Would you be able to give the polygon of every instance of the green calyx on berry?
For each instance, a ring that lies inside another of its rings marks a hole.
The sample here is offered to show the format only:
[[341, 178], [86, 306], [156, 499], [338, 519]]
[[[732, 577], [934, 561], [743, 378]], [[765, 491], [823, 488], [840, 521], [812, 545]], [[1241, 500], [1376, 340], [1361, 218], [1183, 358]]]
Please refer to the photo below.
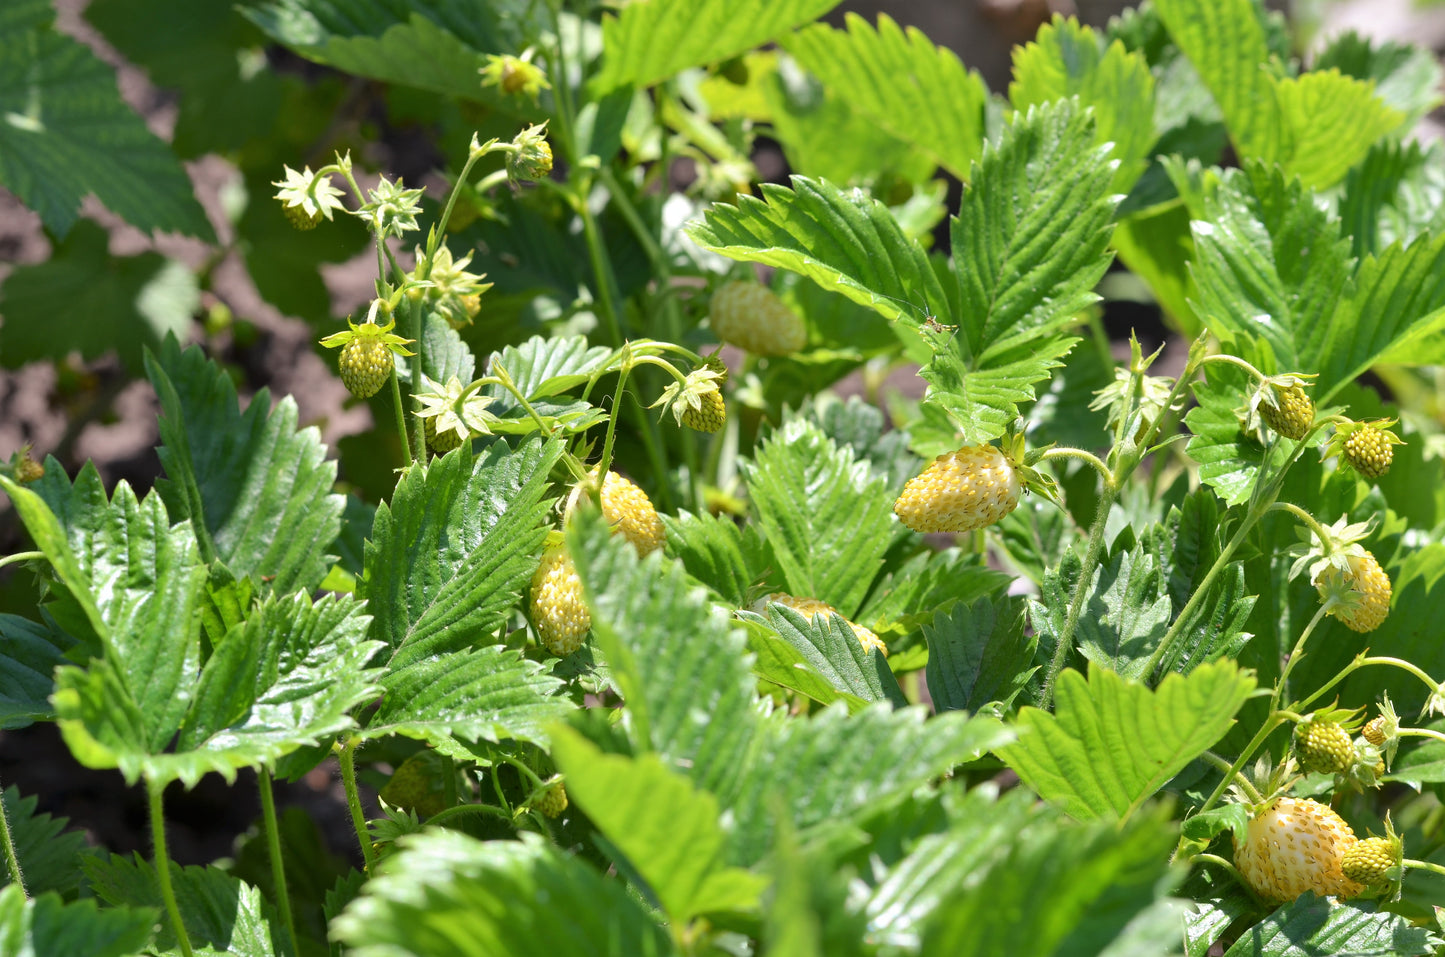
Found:
[[13, 477], [15, 481], [23, 485], [32, 483], [44, 477], [46, 471], [44, 465], [31, 456], [32, 445], [25, 444], [13, 453], [5, 469]]
[[1393, 446], [1406, 444], [1388, 428], [1396, 422], [1393, 418], [1359, 422], [1346, 420], [1337, 424], [1332, 438], [1322, 451], [1322, 457], [1338, 456], [1340, 463], [1353, 469], [1367, 479], [1377, 479], [1385, 474], [1393, 461]]
[[545, 72], [531, 61], [537, 51], [529, 46], [520, 56], [487, 54], [487, 64], [478, 70], [482, 77], [482, 87], [498, 87], [504, 94], [525, 96], [535, 101], [542, 90], [551, 88]]
[[546, 139], [546, 122], [525, 128], [515, 137], [507, 150], [506, 168], [510, 182], [535, 182], [549, 176], [553, 167], [553, 153]]
[[1249, 400], [1246, 427], [1252, 430], [1258, 428], [1261, 423], [1280, 435], [1297, 441], [1303, 439], [1313, 426], [1315, 415], [1314, 403], [1304, 389], [1315, 374], [1292, 373], [1265, 377]]
[[496, 399], [461, 383], [457, 376], [451, 376], [443, 386], [423, 374], [423, 386], [427, 391], [413, 394], [419, 407], [416, 413], [423, 421], [428, 447], [434, 452], [443, 454], [456, 448], [476, 435], [491, 434], [491, 426], [498, 421], [486, 408]]
[[396, 323], [392, 320], [381, 326], [374, 321], [381, 300], [374, 300], [367, 320], [360, 324], [348, 322], [350, 328], [321, 339], [319, 344], [327, 348], [341, 348], [338, 364], [340, 375], [348, 390], [358, 398], [369, 398], [382, 388], [394, 370], [394, 355], [411, 356], [412, 352], [404, 347], [413, 341], [390, 333]]
[[1357, 543], [1368, 535], [1373, 527], [1374, 521], [1350, 524], [1345, 516], [1331, 526], [1298, 530], [1305, 542], [1291, 547], [1291, 553], [1299, 556], [1291, 567], [1290, 576], [1294, 577], [1307, 567], [1328, 613], [1354, 631], [1364, 633], [1376, 629], [1388, 615], [1392, 591], [1390, 579], [1373, 555]]
[[726, 424], [726, 406], [720, 390], [729, 377], [726, 365], [715, 354], [706, 358], [702, 367], [694, 370], [681, 380], [669, 384], [652, 407], [662, 406], [663, 414], [670, 410], [678, 424], [699, 431], [711, 433], [719, 431]]
[[920, 533], [962, 533], [996, 524], [1016, 508], [1021, 494], [1029, 490], [1040, 491], [1052, 500], [1057, 495], [1053, 480], [1032, 467], [1044, 453], [1042, 449], [1025, 454], [1023, 434], [1006, 437], [1004, 449], [989, 445], [966, 446], [939, 456], [917, 476], [910, 480], [895, 502], [894, 512], [905, 526]]
[[456, 330], [470, 323], [480, 310], [480, 295], [492, 288], [493, 284], [482, 282], [486, 274], [473, 274], [466, 270], [472, 259], [471, 253], [455, 260], [449, 248], [443, 244], [435, 252], [428, 271], [423, 248], [417, 247], [417, 264], [412, 273], [407, 295], [423, 301], [429, 309], [443, 317]]
[[1361, 733], [1366, 742], [1378, 750], [1387, 766], [1393, 766], [1395, 756], [1401, 740], [1400, 732], [1401, 728], [1400, 720], [1388, 695], [1383, 695], [1378, 707], [1379, 713], [1364, 725]]
[[299, 230], [309, 230], [316, 227], [323, 216], [330, 221], [333, 210], [347, 211], [340, 200], [342, 193], [331, 184], [330, 176], [313, 174], [307, 165], [300, 173], [288, 166], [283, 166], [285, 177], [282, 181], [273, 181], [272, 185], [279, 188], [274, 197], [283, 203], [283, 212], [290, 223]]

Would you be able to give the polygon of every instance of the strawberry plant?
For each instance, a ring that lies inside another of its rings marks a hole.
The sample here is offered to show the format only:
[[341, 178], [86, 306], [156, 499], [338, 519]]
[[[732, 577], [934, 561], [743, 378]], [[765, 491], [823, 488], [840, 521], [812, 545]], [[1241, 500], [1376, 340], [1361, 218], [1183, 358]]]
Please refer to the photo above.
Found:
[[[0, 802], [0, 950], [7, 954], [500, 955], [1244, 955], [1445, 953], [1445, 654], [1435, 616], [1445, 597], [1445, 504], [1437, 366], [1445, 361], [1444, 153], [1407, 137], [1437, 100], [1441, 69], [1426, 51], [1342, 35], [1301, 60], [1285, 23], [1252, 0], [1156, 0], [1098, 27], [1056, 17], [1016, 51], [1005, 96], [923, 33], [885, 18], [820, 22], [833, 0], [644, 0], [621, 3], [259, 0], [198, 12], [175, 0], [95, 0], [86, 15], [121, 52], [181, 93], [170, 145], [121, 103], [107, 69], [31, 0], [0, 14], [0, 177], [56, 240], [51, 260], [14, 270], [0, 291], [0, 354], [9, 365], [114, 349], [155, 391], [161, 475], [149, 490], [16, 450], [0, 485], [29, 542], [0, 561], [28, 589], [26, 606], [0, 617], [0, 728], [54, 723], [73, 761], [146, 791], [150, 854], [113, 855], [12, 786]], [[139, 230], [187, 232], [218, 252], [177, 284], [196, 294], [235, 256], [272, 306], [303, 318], [371, 426], [329, 448], [292, 397], [239, 389], [218, 339], [134, 292], [168, 264], [117, 261], [77, 205], [90, 192]], [[256, 773], [260, 835], [230, 861], [180, 867], [168, 848], [164, 793]], [[327, 869], [314, 823], [277, 814], [275, 784], [335, 767], [350, 825], [342, 873]], [[378, 169], [352, 102], [368, 90], [382, 115], [431, 129], [441, 169]], [[1107, 336], [1104, 299], [1123, 275], [1157, 302], [1169, 333], [1159, 351]], [[216, 230], [191, 193], [180, 159], [225, 158], [244, 194]], [[365, 250], [367, 302], [335, 317], [318, 271]], [[67, 277], [93, 274], [107, 304], [61, 303], [43, 333], [35, 325]], [[764, 182], [754, 164], [768, 137], [793, 175]], [[186, 44], [145, 29], [160, 18], [185, 24]]]

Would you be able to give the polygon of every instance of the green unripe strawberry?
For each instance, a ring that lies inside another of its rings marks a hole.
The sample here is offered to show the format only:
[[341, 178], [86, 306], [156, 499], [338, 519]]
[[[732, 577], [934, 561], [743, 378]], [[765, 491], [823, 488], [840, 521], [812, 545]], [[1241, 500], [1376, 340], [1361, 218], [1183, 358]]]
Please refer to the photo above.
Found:
[[1394, 843], [1388, 839], [1379, 837], [1359, 840], [1342, 855], [1341, 865], [1343, 874], [1347, 879], [1366, 885], [1375, 885], [1387, 882], [1386, 871], [1397, 863]]
[[1387, 472], [1393, 460], [1393, 447], [1392, 436], [1386, 430], [1370, 425], [1365, 425], [1349, 433], [1342, 446], [1346, 461], [1362, 475], [1371, 479], [1377, 479]]
[[1309, 771], [1333, 774], [1345, 773], [1353, 765], [1356, 756], [1352, 738], [1339, 723], [1331, 721], [1306, 721], [1295, 725], [1294, 748], [1301, 767]]
[[582, 586], [574, 564], [562, 543], [548, 547], [531, 582], [531, 608], [533, 620], [542, 644], [555, 655], [563, 657], [576, 651], [581, 645], [591, 626], [590, 613], [583, 599]]
[[1273, 393], [1278, 405], [1271, 405], [1268, 401], [1260, 402], [1258, 409], [1260, 417], [1270, 429], [1290, 439], [1299, 440], [1305, 437], [1313, 423], [1315, 414], [1314, 403], [1301, 386], [1296, 384], [1285, 388], [1275, 388]]
[[546, 817], [550, 819], [555, 819], [561, 816], [569, 806], [569, 802], [563, 781], [559, 779], [551, 782], [532, 802], [532, 806]]
[[967, 532], [995, 524], [1015, 509], [1024, 485], [1016, 465], [999, 449], [990, 445], [964, 447], [936, 458], [923, 472], [909, 481], [895, 503], [894, 510], [904, 525], [917, 532]]
[[700, 404], [698, 408], [685, 408], [681, 416], [682, 424], [697, 431], [708, 433], [716, 433], [726, 424], [726, 406], [720, 391], [714, 390], [702, 392], [698, 397]]
[[435, 416], [425, 416], [423, 420], [426, 444], [429, 450], [438, 455], [442, 455], [459, 447], [463, 440], [453, 429], [438, 433]]
[[799, 351], [806, 344], [807, 332], [802, 319], [769, 289], [760, 283], [748, 281], [732, 281], [721, 286], [710, 301], [709, 320], [711, 328], [720, 340], [759, 356], [787, 356]]
[[340, 376], [349, 391], [358, 398], [369, 398], [378, 392], [387, 381], [394, 368], [393, 354], [389, 347], [379, 338], [367, 336], [357, 336], [343, 346], [338, 361]]
[[310, 213], [306, 208], [300, 205], [283, 205], [283, 214], [289, 223], [296, 229], [300, 231], [307, 231], [315, 229], [323, 217], [319, 209]]

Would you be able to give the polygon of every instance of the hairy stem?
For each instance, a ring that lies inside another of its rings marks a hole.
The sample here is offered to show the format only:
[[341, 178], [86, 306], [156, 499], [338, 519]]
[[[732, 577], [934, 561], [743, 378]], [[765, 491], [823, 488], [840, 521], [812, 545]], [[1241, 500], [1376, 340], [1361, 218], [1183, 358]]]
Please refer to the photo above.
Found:
[[266, 838], [272, 873], [276, 904], [284, 927], [290, 941], [292, 953], [299, 953], [299, 949], [291, 907], [283, 857], [281, 848], [279, 826], [275, 807], [272, 776], [264, 767], [258, 770], [258, 788], [261, 800]]
[[15, 849], [8, 820], [8, 816], [3, 799], [3, 789], [0, 789], [0, 845], [3, 849], [7, 870], [12, 884], [20, 888], [22, 893], [28, 898], [17, 853]]
[[354, 752], [360, 741], [352, 738], [340, 749], [339, 762], [348, 805], [353, 825], [361, 850], [366, 871], [370, 873], [374, 865], [374, 852], [371, 845], [357, 787], [354, 760]]
[[146, 783], [149, 796], [150, 819], [153, 842], [153, 857], [160, 892], [181, 952], [186, 957], [192, 957], [192, 948], [180, 912], [172, 884], [165, 832], [163, 810], [164, 783], [148, 778]]

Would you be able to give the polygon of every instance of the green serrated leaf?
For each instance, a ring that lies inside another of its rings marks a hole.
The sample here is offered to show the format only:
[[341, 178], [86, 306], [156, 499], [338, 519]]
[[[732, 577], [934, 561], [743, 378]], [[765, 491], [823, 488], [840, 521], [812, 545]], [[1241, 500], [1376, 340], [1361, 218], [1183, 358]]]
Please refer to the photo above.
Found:
[[[115, 350], [130, 372], [140, 372], [144, 348], [157, 347], [172, 333], [184, 335], [201, 300], [194, 273], [184, 265], [152, 251], [126, 257], [110, 256], [106, 230], [88, 219], [75, 225], [46, 261], [16, 267], [0, 288], [0, 310], [8, 319], [0, 340], [0, 362], [10, 369], [41, 359], [59, 359], [76, 349], [88, 360]], [[4, 145], [4, 124], [0, 119], [0, 150]], [[5, 161], [0, 152], [0, 179], [4, 179]]]
[[23, 728], [38, 720], [54, 720], [54, 712], [48, 700], [54, 686], [53, 675], [56, 667], [66, 662], [65, 653], [76, 643], [73, 638], [45, 624], [9, 614], [0, 614], [0, 690], [0, 729]]
[[882, 563], [883, 557], [900, 528], [892, 514], [892, 497], [882, 481], [872, 475], [866, 463], [855, 461], [851, 448], [840, 449], [814, 425], [796, 418], [772, 436], [743, 467], [751, 501], [757, 510], [758, 521], [792, 595], [813, 598], [838, 608], [846, 617], [856, 613]]
[[752, 589], [765, 577], [774, 564], [770, 549], [753, 522], [740, 526], [732, 518], [705, 513], [695, 516], [683, 510], [677, 517], [660, 515], [667, 533], [668, 553], [681, 560], [688, 573], [710, 588], [731, 605], [741, 608], [750, 603]]
[[366, 573], [358, 584], [373, 616], [371, 636], [385, 643], [392, 679], [404, 668], [471, 645], [501, 624], [535, 568], [545, 534], [547, 474], [561, 452], [560, 445], [532, 439], [515, 450], [497, 441], [475, 457], [466, 445], [426, 465], [410, 468], [399, 482], [391, 502], [380, 506], [365, 555]]
[[[19, 862], [26, 893], [32, 896], [52, 892], [70, 897], [79, 889], [81, 861], [91, 853], [85, 832], [77, 830], [65, 830], [69, 819], [36, 812], [38, 800], [35, 796], [22, 798], [17, 787], [11, 786], [3, 790], [4, 813]], [[7, 869], [0, 872], [0, 887], [10, 884], [10, 876]]]
[[[1241, 356], [1255, 360], [1259, 353], [1247, 347], [1255, 337], [1267, 343], [1279, 368], [1263, 368], [1263, 372], [1291, 371], [1318, 372], [1328, 359], [1326, 333], [1353, 271], [1348, 241], [1341, 238], [1338, 221], [1315, 205], [1303, 185], [1276, 168], [1252, 162], [1244, 169], [1206, 176], [1200, 201], [1191, 205], [1195, 258], [1190, 271], [1196, 287], [1192, 305], [1207, 327], [1228, 342], [1231, 337], [1243, 337]], [[1315, 382], [1316, 398], [1327, 396], [1332, 383]]]
[[936, 45], [914, 26], [903, 29], [886, 15], [880, 15], [876, 30], [854, 12], [845, 17], [846, 31], [818, 23], [781, 40], [785, 49], [856, 113], [861, 114], [963, 180], [982, 150], [987, 89], [978, 73], [967, 71], [953, 51]]
[[337, 473], [315, 428], [297, 429], [298, 410], [292, 397], [283, 397], [272, 410], [268, 390], [260, 390], [242, 414], [231, 378], [196, 346], [183, 351], [173, 338], [168, 338], [157, 355], [147, 355], [147, 371], [162, 404], [160, 459], [168, 477], [155, 485], [174, 520], [191, 519], [206, 561], [221, 560], [237, 577], [248, 577], [277, 595], [319, 586], [331, 562], [324, 552], [339, 535], [344, 498], [331, 492]]
[[[1049, 378], [1053, 369], [1063, 366], [1063, 360], [1079, 340], [1072, 337], [1057, 336], [1028, 342], [1006, 352], [994, 352], [970, 365], [957, 346], [937, 351], [920, 374], [930, 383], [926, 401], [947, 410], [955, 427], [948, 445], [981, 444], [1003, 436], [1019, 417], [1019, 407], [1037, 398], [1036, 384]], [[961, 443], [956, 433], [962, 433]]]
[[1142, 679], [1151, 655], [1167, 631], [1172, 618], [1170, 597], [1163, 585], [1159, 567], [1151, 553], [1117, 550], [1097, 567], [1078, 621], [1077, 643], [1079, 652], [1095, 665], [1112, 671], [1127, 679]]
[[772, 684], [826, 706], [841, 700], [851, 714], [866, 708], [867, 702], [840, 689], [811, 666], [803, 653], [763, 623], [743, 615], [741, 619], [748, 632], [748, 651], [753, 657], [753, 668], [758, 677]]
[[1439, 234], [1445, 223], [1445, 152], [1436, 144], [1424, 149], [1417, 141], [1406, 144], [1383, 142], [1374, 145], [1361, 162], [1351, 169], [1344, 182], [1339, 203], [1339, 215], [1344, 232], [1351, 237], [1353, 255], [1362, 259], [1367, 254], [1378, 254], [1396, 240], [1409, 246], [1423, 231]]
[[1281, 908], [1251, 928], [1225, 953], [1225, 957], [1302, 957], [1321, 953], [1405, 957], [1432, 953], [1442, 942], [1423, 927], [1414, 927], [1401, 915], [1378, 911], [1378, 904], [1339, 901], [1307, 892], [1294, 902]]
[[[1175, 840], [1175, 830], [1165, 807], [1146, 810], [1122, 827], [1105, 820], [1075, 827], [1049, 820], [1028, 828], [988, 870], [952, 893], [934, 910], [924, 928], [922, 953], [969, 957], [1003, 954], [1106, 953], [1106, 947], [1124, 934], [1137, 931], [1132, 922], [1156, 906], [1168, 887], [1166, 857]], [[1147, 947], [1124, 953], [1168, 953], [1160, 947], [1170, 939], [1167, 932], [1164, 940], [1152, 939]], [[1175, 942], [1180, 937], [1177, 912], [1165, 928]]]
[[610, 957], [617, 954], [658, 957], [675, 953], [665, 932], [619, 881], [606, 880], [578, 858], [566, 856], [539, 835], [523, 831], [518, 841], [481, 842], [454, 831], [436, 830], [402, 840], [400, 852], [386, 859], [362, 892], [332, 924], [332, 933], [358, 957], [394, 957], [401, 952], [422, 957], [487, 957], [501, 953], [521, 957], [554, 957], [561, 952], [578, 957]]
[[1156, 0], [1152, 5], [1174, 42], [1191, 62], [1219, 105], [1238, 151], [1245, 156], [1277, 157], [1285, 131], [1278, 122], [1273, 88], [1266, 66], [1270, 58], [1269, 41], [1259, 7], [1251, 0]]
[[911, 308], [952, 315], [951, 303], [920, 244], [907, 238], [884, 205], [858, 192], [846, 192], [828, 182], [795, 176], [791, 178], [792, 190], [772, 183], [761, 186], [762, 199], [739, 195], [738, 205], [714, 204], [705, 212], [704, 221], [688, 228], [684, 233], [704, 248], [736, 260], [756, 262], [790, 270], [916, 331], [921, 325], [921, 317], [906, 311]]
[[1441, 362], [1445, 355], [1445, 236], [1433, 237], [1426, 233], [1407, 246], [1395, 242], [1377, 257], [1368, 255], [1324, 331], [1319, 352], [1320, 379], [1314, 384], [1318, 403], [1327, 402], [1343, 387], [1379, 361], [1411, 366]]
[[[475, 379], [475, 357], [460, 335], [440, 313], [428, 311], [423, 314], [421, 341], [419, 351], [423, 358], [423, 374], [438, 383], [444, 384], [453, 377], [465, 384]], [[398, 362], [396, 369], [399, 380], [410, 385], [410, 364], [405, 362]], [[416, 391], [426, 391], [423, 387]]]
[[119, 96], [114, 70], [81, 42], [39, 24], [0, 34], [0, 181], [32, 209], [57, 236], [64, 238], [76, 223], [82, 198], [92, 193], [115, 214], [145, 232], [159, 231], [180, 232], [212, 243], [217, 238], [204, 211], [195, 198], [189, 177], [168, 147]]
[[950, 614], [940, 611], [931, 623], [923, 627], [929, 651], [926, 675], [930, 697], [936, 709], [974, 711], [991, 702], [999, 702], [1007, 710], [1032, 674], [1036, 639], [1025, 634], [1024, 599], [1017, 597], [1008, 597], [997, 601], [982, 598], [968, 605], [956, 604]]
[[837, 0], [749, 0], [741, 5], [735, 0], [651, 0], [645, 3], [626, 6], [617, 17], [606, 17], [603, 22], [603, 47], [605, 51], [601, 72], [591, 81], [596, 92], [604, 93], [623, 85], [650, 86], [684, 69], [728, 59], [781, 36], [799, 25], [809, 23], [836, 5]]
[[0, 890], [0, 952], [28, 957], [70, 957], [81, 954], [91, 957], [130, 957], [141, 953], [151, 940], [151, 929], [160, 914], [158, 909], [124, 907], [99, 910], [94, 899], [65, 904], [57, 894], [49, 893], [30, 901], [19, 887], [7, 886]]
[[848, 622], [837, 614], [810, 618], [782, 604], [773, 603], [768, 606], [768, 620], [777, 634], [800, 654], [811, 670], [825, 679], [835, 688], [867, 702], [887, 702], [903, 708], [908, 703], [891, 671], [881, 656], [863, 648]]
[[1056, 690], [1056, 710], [1053, 715], [1029, 707], [1020, 711], [1016, 721], [1028, 733], [996, 751], [1038, 794], [1061, 805], [1076, 818], [1123, 820], [1132, 817], [1145, 800], [1228, 731], [1236, 713], [1255, 686], [1255, 680], [1228, 660], [1202, 665], [1185, 678], [1171, 673], [1153, 690], [1093, 665], [1087, 678], [1073, 670], [1062, 671]]
[[[199, 953], [228, 954], [238, 957], [295, 957], [279, 919], [256, 888], [215, 867], [183, 867], [170, 862], [171, 881], [186, 935]], [[138, 857], [128, 858], [113, 854], [108, 860], [98, 856], [85, 863], [86, 876], [96, 896], [110, 905], [159, 909], [164, 906], [154, 865]], [[156, 934], [156, 950], [167, 955], [182, 954], [170, 921], [163, 921]]]
[[1107, 46], [1099, 34], [1075, 20], [1056, 15], [1054, 21], [1041, 27], [1033, 42], [1013, 49], [1013, 77], [1008, 96], [1015, 110], [1025, 111], [1034, 106], [1074, 96], [1094, 112], [1096, 144], [1114, 143], [1113, 156], [1119, 163], [1112, 182], [1112, 191], [1126, 194], [1144, 170], [1149, 152], [1156, 138], [1154, 123], [1154, 79], [1144, 55], [1129, 51], [1117, 40]]
[[[603, 417], [601, 411], [581, 400], [568, 401], [552, 398], [582, 386], [609, 358], [612, 351], [602, 346], [589, 346], [586, 338], [578, 336], [548, 340], [535, 336], [516, 347], [509, 346], [490, 356], [487, 363], [488, 375], [498, 375], [498, 369], [503, 369], [540, 416], [565, 422], [580, 430]], [[531, 420], [510, 392], [498, 385], [490, 385], [483, 388], [483, 394], [495, 398], [488, 411], [502, 418]]]
[[440, 658], [419, 661], [387, 677], [387, 697], [357, 735], [362, 740], [398, 734], [426, 741], [446, 755], [466, 761], [474, 756], [464, 743], [512, 739], [546, 744], [546, 726], [575, 708], [569, 698], [556, 696], [564, 682], [547, 673], [545, 666], [521, 657], [519, 653], [495, 645], [477, 649], [454, 651]]
[[1312, 66], [1314, 70], [1336, 69], [1345, 75], [1374, 83], [1375, 94], [1388, 106], [1406, 115], [1407, 125], [1411, 127], [1440, 102], [1441, 66], [1427, 49], [1419, 46], [1367, 38], [1351, 30], [1335, 36], [1315, 56]]
[[879, 580], [856, 621], [877, 632], [915, 633], [933, 621], [936, 613], [947, 613], [959, 604], [969, 604], [979, 598], [1002, 592], [1012, 580], [1011, 576], [989, 567], [981, 555], [956, 548], [940, 551], [926, 551], [915, 555]]
[[696, 789], [684, 778], [666, 767], [654, 753], [632, 757], [604, 754], [575, 731], [563, 728], [553, 732], [552, 753], [566, 781], [569, 799], [576, 802], [648, 885], [672, 923], [684, 924], [696, 916], [714, 912], [749, 911], [758, 907], [760, 894], [767, 885], [766, 878], [726, 864], [726, 834], [719, 822], [719, 808], [713, 795]]
[[1299, 176], [1307, 186], [1322, 189], [1338, 183], [1378, 139], [1398, 129], [1405, 120], [1405, 115], [1387, 106], [1376, 94], [1373, 82], [1360, 81], [1332, 69], [1275, 80], [1275, 97], [1281, 120], [1288, 132], [1288, 148], [1273, 156], [1266, 154], [1263, 158], [1276, 160], [1288, 173]]
[[[1258, 479], [1259, 469], [1265, 461], [1267, 451], [1257, 438], [1245, 431], [1242, 415], [1248, 400], [1248, 391], [1253, 384], [1249, 376], [1237, 367], [1223, 368], [1216, 362], [1208, 366], [1204, 379], [1194, 382], [1194, 392], [1198, 405], [1186, 415], [1186, 423], [1193, 435], [1186, 448], [1187, 454], [1198, 463], [1200, 480], [1211, 487], [1227, 505], [1237, 505], [1247, 500]], [[1269, 451], [1271, 468], [1278, 468], [1288, 455], [1278, 442]]]

